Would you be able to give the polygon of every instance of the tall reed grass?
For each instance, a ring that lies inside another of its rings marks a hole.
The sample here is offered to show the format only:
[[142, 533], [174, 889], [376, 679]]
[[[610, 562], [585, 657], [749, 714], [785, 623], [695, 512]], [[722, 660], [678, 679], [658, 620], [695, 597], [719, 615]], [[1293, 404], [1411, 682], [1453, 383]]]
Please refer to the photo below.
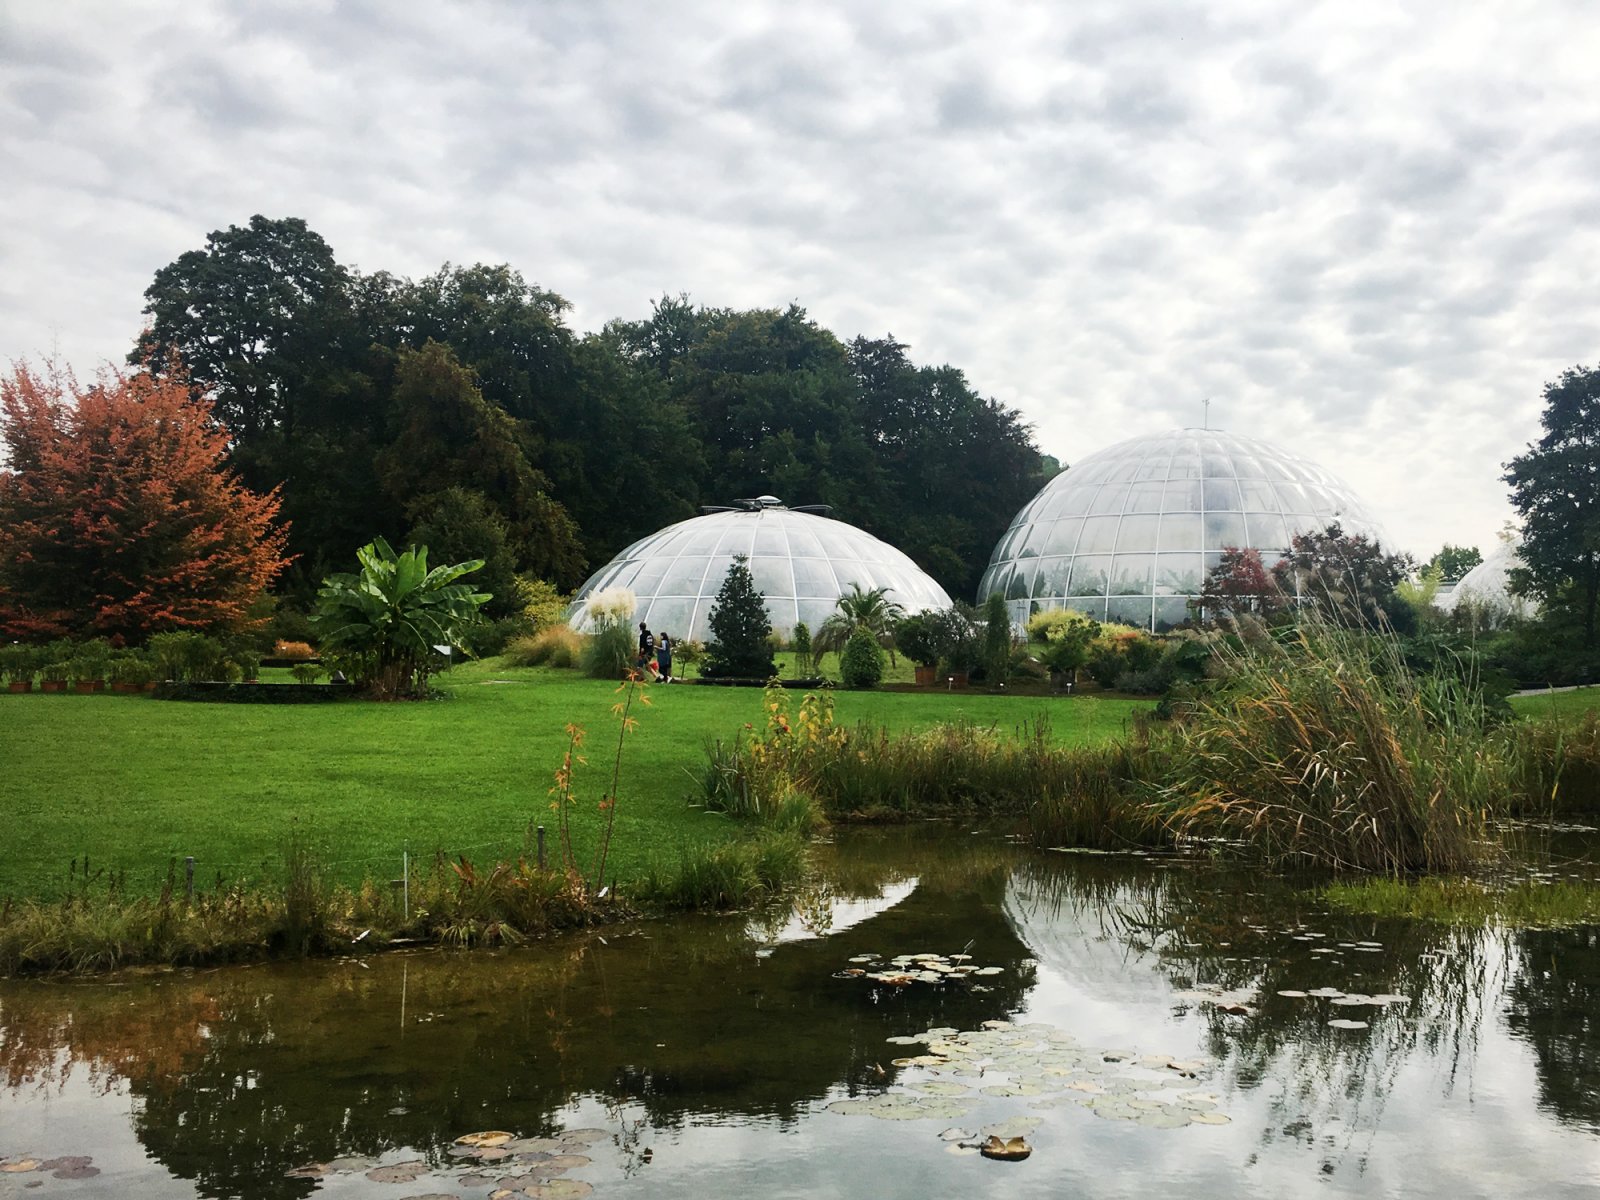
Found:
[[564, 623], [547, 626], [532, 634], [513, 638], [506, 646], [504, 656], [511, 665], [528, 667], [543, 666], [565, 669], [575, 669], [580, 666], [584, 651], [584, 638]]
[[1307, 864], [1390, 874], [1461, 871], [1483, 853], [1487, 814], [1506, 796], [1511, 772], [1477, 689], [1456, 675], [1412, 676], [1393, 642], [1304, 621], [1282, 639], [1256, 637], [1220, 652], [1221, 685], [1194, 706], [1162, 750], [1163, 763], [1153, 793], [1168, 825], [1179, 837], [1235, 839], [1271, 865]]

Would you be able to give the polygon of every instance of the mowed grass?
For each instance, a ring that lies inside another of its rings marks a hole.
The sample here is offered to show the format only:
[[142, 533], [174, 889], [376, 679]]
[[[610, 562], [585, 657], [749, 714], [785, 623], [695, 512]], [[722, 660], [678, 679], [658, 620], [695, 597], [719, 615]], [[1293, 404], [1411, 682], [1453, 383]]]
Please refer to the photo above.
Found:
[[[572, 722], [588, 731], [572, 820], [582, 865], [592, 860], [617, 737], [616, 686], [565, 672], [504, 667], [492, 662], [461, 666], [440, 679], [449, 700], [408, 704], [250, 705], [160, 702], [137, 696], [0, 695], [0, 896], [54, 898], [70, 887], [72, 862], [123, 875], [129, 892], [159, 888], [173, 859], [195, 856], [197, 883], [275, 879], [287, 837], [296, 828], [315, 845], [334, 879], [348, 883], [399, 877], [403, 850], [423, 859], [440, 852], [481, 862], [521, 855], [530, 825], [545, 824], [553, 861], [558, 853], [550, 787]], [[763, 719], [760, 690], [655, 685], [624, 748], [610, 877], [635, 881], [655, 863], [676, 861], [679, 846], [738, 836], [738, 826], [687, 805], [708, 739], [730, 737]], [[1057, 699], [965, 693], [839, 693], [837, 719], [907, 729], [964, 719], [1010, 731], [1045, 714], [1057, 741], [1099, 742], [1122, 733], [1144, 702], [1083, 697]]]
[[1577, 716], [1600, 709], [1600, 687], [1584, 687], [1566, 691], [1552, 691], [1511, 697], [1509, 702], [1516, 713], [1521, 716], [1531, 718]]

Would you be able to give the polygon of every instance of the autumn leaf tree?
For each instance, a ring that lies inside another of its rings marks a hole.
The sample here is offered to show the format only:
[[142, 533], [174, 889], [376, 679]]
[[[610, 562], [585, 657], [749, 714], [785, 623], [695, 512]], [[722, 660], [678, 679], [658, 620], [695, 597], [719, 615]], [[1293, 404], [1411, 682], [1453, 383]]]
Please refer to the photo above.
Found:
[[1258, 550], [1248, 547], [1224, 547], [1219, 561], [1207, 574], [1200, 595], [1189, 602], [1190, 609], [1202, 623], [1234, 619], [1247, 612], [1269, 620], [1284, 612], [1288, 602], [1279, 582], [1265, 566]]
[[68, 636], [103, 636], [136, 643], [157, 631], [180, 629], [222, 631], [242, 625], [249, 606], [285, 566], [286, 529], [277, 522], [279, 495], [252, 493], [224, 466], [229, 436], [174, 362], [157, 374], [107, 368], [92, 386], [82, 387], [69, 372], [16, 366], [0, 387], [0, 635], [31, 641]]

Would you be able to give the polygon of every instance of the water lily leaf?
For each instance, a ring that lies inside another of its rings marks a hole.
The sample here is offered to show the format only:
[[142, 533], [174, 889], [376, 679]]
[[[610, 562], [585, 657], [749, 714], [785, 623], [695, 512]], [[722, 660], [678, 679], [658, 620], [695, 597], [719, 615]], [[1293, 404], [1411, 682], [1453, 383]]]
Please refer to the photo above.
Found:
[[502, 1148], [519, 1154], [530, 1153], [559, 1153], [565, 1144], [558, 1138], [519, 1138], [505, 1144]]
[[343, 1172], [362, 1172], [378, 1164], [376, 1158], [368, 1156], [341, 1156], [331, 1160], [325, 1165], [330, 1173]]
[[1370, 998], [1374, 1003], [1385, 1005], [1400, 1005], [1410, 1003], [1410, 997], [1405, 995], [1384, 993], [1375, 995]]
[[1169, 1108], [1164, 1108], [1160, 1111], [1145, 1112], [1138, 1119], [1138, 1123], [1148, 1127], [1162, 1129], [1173, 1129], [1183, 1127], [1189, 1124], [1195, 1115]]
[[981, 1127], [982, 1132], [987, 1135], [1004, 1139], [1017, 1138], [1032, 1132], [1043, 1123], [1042, 1118], [1032, 1117], [1013, 1117]]
[[402, 1200], [460, 1200], [459, 1196], [453, 1193], [436, 1193], [418, 1194], [402, 1198]]
[[1278, 996], [1290, 998], [1306, 998], [1308, 993], [1300, 990], [1287, 989], [1276, 992]]
[[1193, 1114], [1190, 1119], [1192, 1123], [1210, 1125], [1223, 1125], [1231, 1123], [1231, 1118], [1224, 1114], [1213, 1112], [1199, 1112]]
[[998, 1084], [980, 1088], [982, 1094], [993, 1097], [1005, 1097], [1036, 1096], [1044, 1094], [1044, 1089], [1036, 1086], [1024, 1084]]
[[947, 1096], [965, 1095], [969, 1090], [968, 1085], [945, 1081], [927, 1081], [912, 1085], [918, 1089], [930, 1095]]
[[1366, 1029], [1370, 1027], [1368, 1022], [1348, 1019], [1332, 1019], [1327, 1022], [1328, 1026], [1341, 1029], [1351, 1030]]
[[853, 956], [847, 961], [854, 964], [867, 963], [878, 961], [878, 956], [871, 954], [863, 954], [859, 955]]
[[544, 1183], [530, 1185], [523, 1189], [523, 1194], [541, 1200], [581, 1200], [593, 1193], [593, 1185], [582, 1181], [561, 1179], [557, 1179]]
[[1308, 996], [1329, 998], [1341, 996], [1345, 994], [1339, 989], [1325, 987], [1311, 990], [1307, 992]]
[[[312, 1163], [293, 1168], [286, 1172], [286, 1177], [300, 1179], [309, 1178], [313, 1179], [325, 1177], [329, 1172], [328, 1164], [322, 1163]], [[493, 1180], [486, 1180], [487, 1183]]]
[[866, 1115], [872, 1111], [872, 1100], [853, 1098], [834, 1101], [825, 1106], [826, 1111], [832, 1112], [840, 1115]]
[[1343, 996], [1333, 998], [1329, 1001], [1332, 1005], [1345, 1006], [1369, 1006], [1373, 1004], [1372, 998], [1362, 994], [1347, 994]]
[[0, 1172], [11, 1173], [19, 1173], [36, 1171], [40, 1165], [40, 1160], [29, 1158], [0, 1162]]
[[457, 1182], [460, 1187], [471, 1189], [475, 1189], [497, 1184], [497, 1177], [481, 1173], [469, 1173], [458, 1177]]
[[1004, 968], [996, 966], [989, 966], [977, 969], [973, 974], [980, 976], [995, 976], [1003, 973]]
[[569, 1153], [553, 1157], [539, 1165], [539, 1170], [563, 1170], [575, 1169], [589, 1165], [593, 1161], [588, 1157], [581, 1154]]
[[502, 1131], [487, 1131], [463, 1135], [455, 1139], [455, 1144], [478, 1148], [496, 1148], [504, 1146], [515, 1139], [515, 1135], [511, 1133]]
[[1020, 1161], [1029, 1157], [1032, 1151], [1022, 1136], [1018, 1136], [1004, 1139], [998, 1136], [991, 1136], [980, 1146], [980, 1152], [984, 1157], [1001, 1161]]
[[917, 1045], [925, 1043], [927, 1039], [925, 1037], [911, 1036], [896, 1036], [885, 1039], [887, 1044], [902, 1045]]
[[406, 1162], [377, 1167], [366, 1172], [366, 1178], [375, 1182], [386, 1183], [412, 1183], [419, 1175], [425, 1174], [428, 1170], [428, 1165], [420, 1160], [412, 1160]]
[[941, 1140], [948, 1142], [968, 1141], [977, 1136], [973, 1132], [956, 1127], [951, 1127], [941, 1132], [939, 1136]]

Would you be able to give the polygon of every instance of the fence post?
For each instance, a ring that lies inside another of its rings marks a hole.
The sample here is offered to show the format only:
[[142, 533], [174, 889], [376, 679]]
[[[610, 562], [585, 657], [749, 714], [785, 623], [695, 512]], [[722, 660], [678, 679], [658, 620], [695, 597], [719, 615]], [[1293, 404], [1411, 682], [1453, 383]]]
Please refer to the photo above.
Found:
[[537, 866], [541, 872], [547, 869], [546, 851], [546, 837], [544, 825], [536, 826]]
[[194, 892], [194, 876], [196, 861], [195, 856], [186, 856], [185, 860], [186, 872], [186, 902], [192, 903]]

